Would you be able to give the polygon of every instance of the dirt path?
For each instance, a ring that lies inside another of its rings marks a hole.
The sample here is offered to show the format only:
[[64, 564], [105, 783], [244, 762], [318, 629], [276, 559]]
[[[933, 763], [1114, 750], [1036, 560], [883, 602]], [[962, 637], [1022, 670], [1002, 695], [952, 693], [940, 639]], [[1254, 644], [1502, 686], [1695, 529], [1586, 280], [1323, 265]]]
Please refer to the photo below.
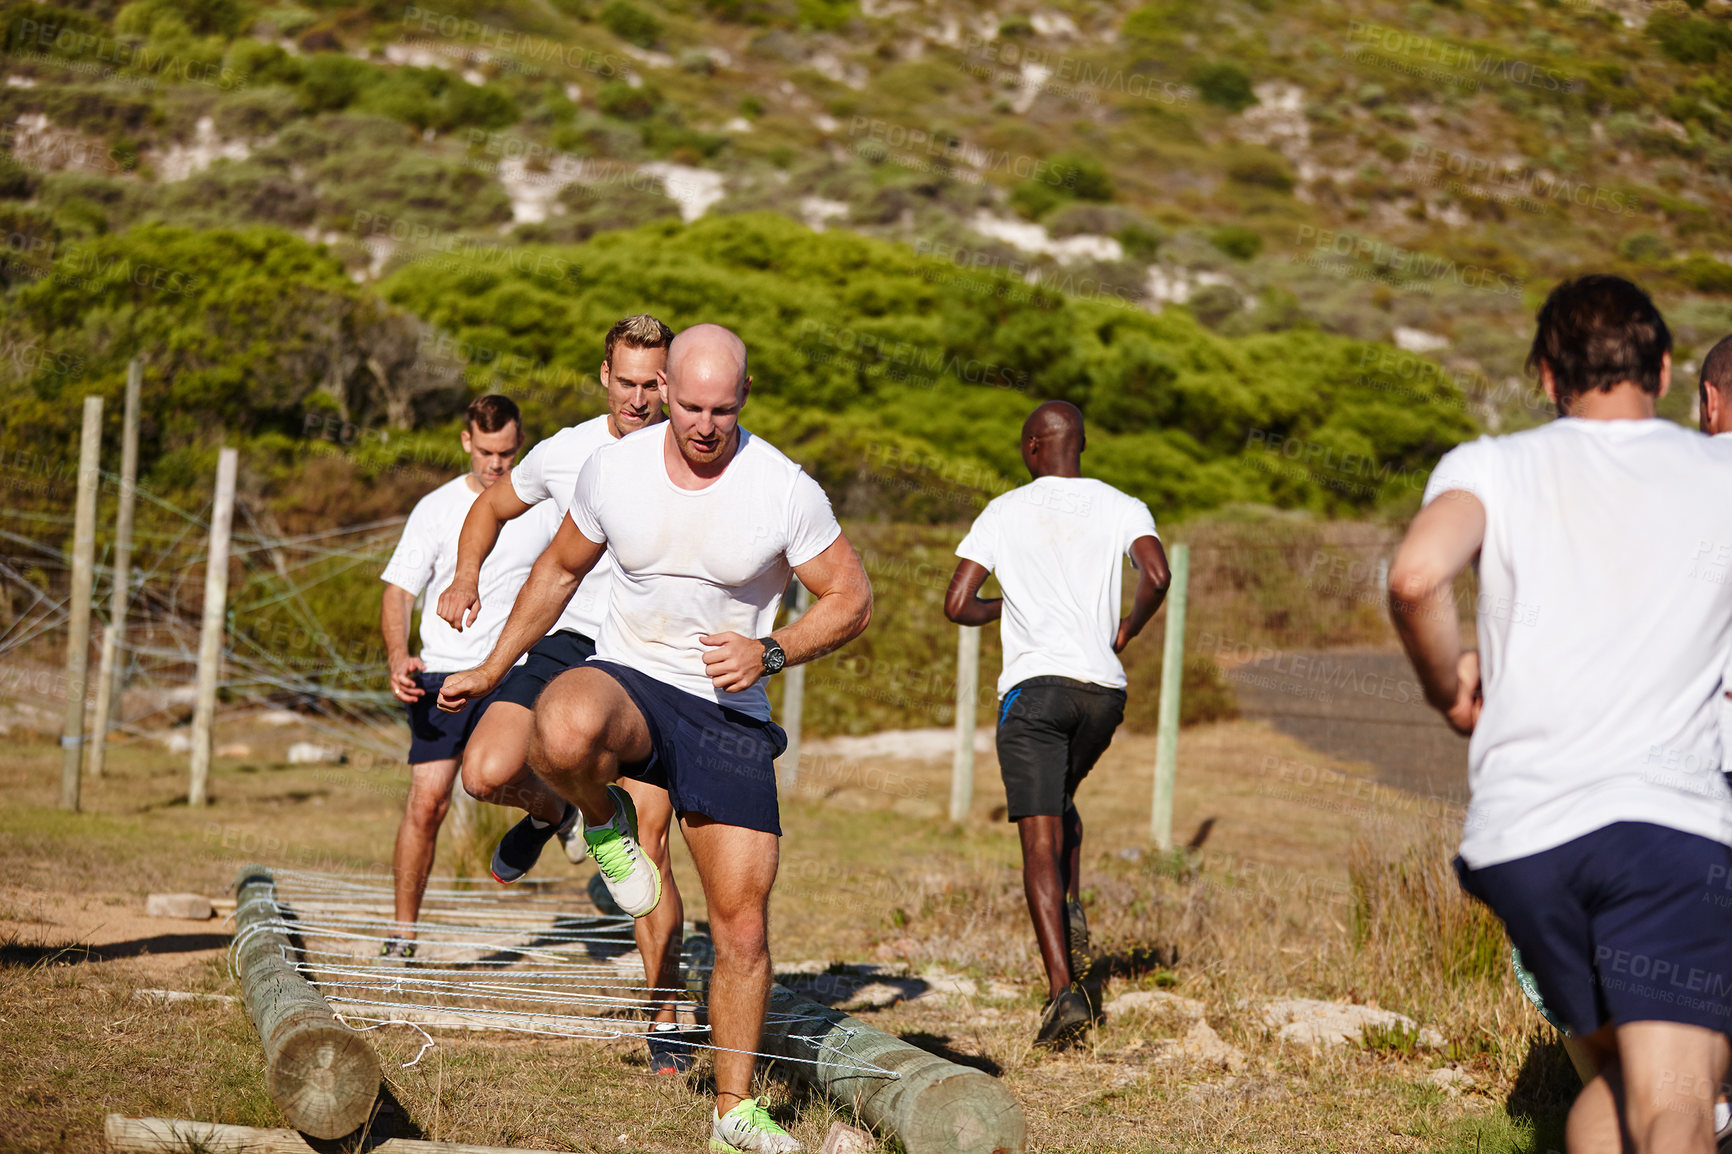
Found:
[[1381, 782], [1424, 796], [1465, 803], [1467, 739], [1455, 734], [1425, 702], [1411, 668], [1401, 652], [1356, 651], [1288, 651], [1229, 670], [1225, 676], [1234, 688], [1244, 716], [1268, 721], [1274, 728], [1331, 757], [1371, 764]]

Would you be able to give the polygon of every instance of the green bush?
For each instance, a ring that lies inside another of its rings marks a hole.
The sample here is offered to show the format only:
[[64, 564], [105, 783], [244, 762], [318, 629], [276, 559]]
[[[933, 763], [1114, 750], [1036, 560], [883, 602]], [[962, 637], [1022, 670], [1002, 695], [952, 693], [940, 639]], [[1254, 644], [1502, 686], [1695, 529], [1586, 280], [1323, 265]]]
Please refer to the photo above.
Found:
[[1068, 202], [1069, 198], [1063, 190], [1043, 181], [1025, 180], [1013, 185], [1009, 193], [1009, 204], [1026, 219], [1037, 221], [1058, 207]]
[[597, 95], [597, 106], [603, 113], [623, 120], [640, 121], [652, 116], [660, 103], [660, 94], [653, 86], [646, 84], [640, 87], [634, 87], [622, 81], [611, 81], [601, 87]]
[[1619, 255], [1629, 260], [1645, 263], [1663, 261], [1671, 256], [1671, 247], [1664, 238], [1652, 232], [1645, 231], [1630, 235], [1621, 240], [1617, 247]]
[[1201, 64], [1191, 71], [1188, 79], [1205, 101], [1238, 113], [1258, 102], [1247, 74], [1240, 66], [1229, 61]]
[[611, 0], [601, 11], [601, 20], [606, 28], [621, 39], [645, 49], [653, 47], [663, 33], [662, 22], [651, 14], [626, 0]]
[[1210, 236], [1210, 241], [1217, 249], [1236, 260], [1246, 261], [1254, 258], [1261, 252], [1263, 245], [1262, 236], [1253, 230], [1239, 225], [1228, 225], [1215, 230]]
[[1679, 16], [1666, 12], [1658, 12], [1647, 21], [1645, 32], [1656, 41], [1664, 54], [1680, 64], [1714, 64], [1722, 50], [1732, 49], [1732, 27], [1720, 22], [1703, 18]]
[[1695, 255], [1673, 265], [1673, 274], [1680, 280], [1699, 292], [1720, 294], [1732, 294], [1732, 266], [1707, 256]]
[[1113, 186], [1104, 166], [1099, 160], [1086, 154], [1071, 152], [1053, 157], [1050, 161], [1053, 183], [1080, 200], [1101, 202], [1110, 201], [1114, 195]]
[[1290, 193], [1296, 181], [1286, 159], [1279, 153], [1268, 149], [1248, 147], [1238, 150], [1229, 156], [1226, 167], [1226, 173], [1230, 180], [1243, 185], [1283, 193]]

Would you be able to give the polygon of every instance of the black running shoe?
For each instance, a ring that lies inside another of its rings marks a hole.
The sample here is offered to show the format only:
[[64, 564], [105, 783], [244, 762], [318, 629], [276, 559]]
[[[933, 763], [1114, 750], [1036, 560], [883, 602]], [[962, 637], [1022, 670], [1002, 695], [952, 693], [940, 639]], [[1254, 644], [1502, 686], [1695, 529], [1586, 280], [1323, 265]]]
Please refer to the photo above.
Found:
[[406, 962], [414, 958], [416, 950], [416, 945], [414, 941], [393, 937], [387, 939], [382, 946], [380, 952], [380, 959], [395, 959]]
[[647, 1036], [649, 1054], [648, 1069], [651, 1075], [684, 1075], [690, 1071], [694, 1062], [694, 1054], [688, 1032], [680, 1029], [677, 1023], [658, 1023]]
[[1087, 1027], [1091, 1018], [1089, 1005], [1081, 989], [1074, 983], [1043, 1006], [1039, 1029], [1034, 1045], [1055, 1051], [1067, 1048], [1078, 1040]]
[[501, 884], [510, 884], [519, 880], [535, 866], [545, 845], [563, 830], [569, 831], [579, 819], [577, 806], [569, 804], [561, 821], [556, 824], [540, 824], [536, 818], [527, 816], [509, 830], [501, 839], [492, 857], [490, 871], [494, 879]]

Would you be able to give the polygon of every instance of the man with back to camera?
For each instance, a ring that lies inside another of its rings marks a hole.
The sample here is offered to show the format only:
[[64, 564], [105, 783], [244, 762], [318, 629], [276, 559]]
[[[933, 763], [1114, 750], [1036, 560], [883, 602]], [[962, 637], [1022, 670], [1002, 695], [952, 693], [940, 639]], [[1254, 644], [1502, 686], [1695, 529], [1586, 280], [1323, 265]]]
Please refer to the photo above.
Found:
[[[1003, 669], [996, 688], [1001, 702], [996, 748], [1007, 795], [1007, 817], [1017, 825], [1022, 848], [1025, 893], [1048, 979], [1049, 998], [1043, 1009], [1036, 1044], [1056, 1049], [1071, 1044], [1087, 1026], [1094, 1009], [1080, 983], [1093, 963], [1080, 893], [1081, 819], [1073, 801], [1076, 789], [1108, 746], [1123, 717], [1127, 680], [1117, 655], [1142, 630], [1161, 604], [1170, 580], [1167, 561], [1147, 505], [1102, 482], [1081, 477], [1080, 458], [1086, 444], [1081, 411], [1068, 402], [1054, 401], [1037, 406], [1021, 430], [1022, 457], [1034, 481], [991, 500], [955, 551], [961, 559], [946, 594], [945, 615], [957, 624], [979, 626], [1002, 617]], [[1121, 620], [1121, 555], [1128, 555], [1140, 573], [1131, 613]], [[1003, 598], [982, 601], [977, 594], [990, 572], [997, 574]]]
[[[490, 693], [515, 658], [544, 633], [605, 550], [616, 561], [615, 582], [592, 660], [557, 677], [537, 702], [530, 763], [546, 783], [583, 810], [586, 840], [617, 903], [638, 918], [655, 909], [661, 892], [658, 869], [638, 845], [632, 796], [613, 782], [623, 772], [664, 783], [705, 890], [716, 953], [709, 1003], [717, 1091], [710, 1146], [715, 1150], [794, 1154], [802, 1149], [749, 1094], [771, 981], [766, 915], [779, 854], [780, 827], [773, 762], [787, 742], [772, 718], [761, 678], [833, 651], [865, 630], [872, 595], [863, 565], [837, 523], [822, 489], [793, 462], [737, 424], [751, 384], [743, 342], [724, 327], [705, 323], [675, 337], [662, 378], [669, 421], [598, 449], [581, 473], [567, 519], [533, 571], [493, 652], [479, 668], [446, 679], [441, 702], [452, 705]], [[790, 569], [816, 598], [795, 622], [770, 634]]]
[[1723, 338], [1713, 346], [1701, 364], [1699, 382], [1699, 418], [1702, 431], [1713, 436], [1732, 432], [1732, 335]]
[[424, 612], [420, 624], [421, 653], [411, 657], [407, 647], [412, 607], [423, 588], [443, 588], [456, 564], [459, 531], [469, 510], [508, 473], [521, 444], [521, 416], [514, 401], [491, 394], [470, 403], [460, 441], [471, 460], [471, 470], [425, 495], [414, 507], [382, 578], [385, 583], [380, 625], [387, 649], [392, 693], [408, 707], [411, 732], [410, 789], [393, 854], [396, 932], [383, 946], [383, 956], [409, 958], [414, 954], [415, 925], [435, 854], [437, 833], [448, 811], [453, 782], [477, 722], [497, 698], [475, 700], [455, 714], [433, 708], [439, 689], [449, 673], [469, 667], [491, 648], [505, 622], [510, 604], [558, 525], [552, 510], [514, 522], [478, 575], [489, 604], [461, 635], [432, 612]]
[[[452, 583], [438, 598], [439, 616], [460, 631], [480, 604], [478, 574], [505, 526], [534, 509], [552, 508], [563, 519], [579, 472], [598, 448], [662, 420], [661, 372], [674, 334], [666, 324], [645, 313], [617, 321], [604, 336], [604, 358], [597, 372], [609, 410], [601, 416], [562, 430], [535, 446], [509, 474], [509, 484], [496, 485], [472, 505], [462, 528]], [[482, 801], [525, 809], [529, 814], [502, 838], [490, 863], [493, 877], [504, 885], [518, 881], [533, 867], [548, 840], [557, 835], [572, 862], [583, 861], [588, 847], [574, 831], [579, 811], [542, 783], [526, 764], [535, 702], [549, 681], [592, 656], [612, 579], [613, 561], [605, 554], [584, 580], [548, 635], [532, 646], [525, 661], [510, 672], [476, 729], [462, 771], [465, 790]], [[641, 843], [666, 880], [667, 890], [654, 912], [634, 922], [634, 936], [642, 956], [649, 990], [678, 988], [684, 907], [672, 876], [667, 837], [673, 813], [664, 788], [626, 778], [637, 811]], [[676, 1075], [689, 1071], [693, 1056], [676, 1026], [676, 1004], [665, 1000], [646, 1007], [656, 1025], [648, 1039], [650, 1073]]]
[[[1718, 902], [1732, 876], [1732, 794], [1718, 783], [1723, 757], [1717, 712], [1732, 635], [1732, 506], [1702, 495], [1732, 491], [1732, 446], [1655, 417], [1670, 382], [1670, 332], [1646, 293], [1620, 277], [1595, 275], [1562, 282], [1541, 308], [1529, 360], [1561, 418], [1543, 427], [1457, 446], [1440, 460], [1389, 574], [1392, 619], [1430, 701], [1459, 732], [1469, 734], [1470, 801], [1457, 867], [1463, 887], [1500, 917], [1553, 1015], [1574, 1034], [1596, 1070], [1571, 1109], [1566, 1134], [1571, 1153], [1620, 1151], [1708, 1154], [1714, 1149], [1714, 1103], [1732, 1051], [1732, 913]], [[1451, 584], [1476, 557], [1480, 583], [1477, 652], [1462, 653]]]

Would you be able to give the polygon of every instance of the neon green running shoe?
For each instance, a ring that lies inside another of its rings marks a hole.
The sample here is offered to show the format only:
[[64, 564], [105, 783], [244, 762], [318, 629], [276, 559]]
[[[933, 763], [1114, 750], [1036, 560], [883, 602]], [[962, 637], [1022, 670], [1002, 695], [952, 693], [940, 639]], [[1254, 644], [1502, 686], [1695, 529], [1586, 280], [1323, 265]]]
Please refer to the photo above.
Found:
[[622, 910], [635, 918], [644, 917], [655, 909], [661, 896], [662, 884], [658, 868], [642, 849], [637, 840], [637, 817], [632, 799], [622, 787], [611, 784], [606, 788], [616, 807], [616, 813], [608, 823], [595, 827], [585, 826], [583, 835], [591, 856], [595, 859], [609, 893]]
[[713, 1116], [712, 1135], [709, 1144], [710, 1150], [724, 1154], [803, 1154], [804, 1147], [775, 1123], [766, 1110], [753, 1097], [742, 1100], [725, 1115]]

